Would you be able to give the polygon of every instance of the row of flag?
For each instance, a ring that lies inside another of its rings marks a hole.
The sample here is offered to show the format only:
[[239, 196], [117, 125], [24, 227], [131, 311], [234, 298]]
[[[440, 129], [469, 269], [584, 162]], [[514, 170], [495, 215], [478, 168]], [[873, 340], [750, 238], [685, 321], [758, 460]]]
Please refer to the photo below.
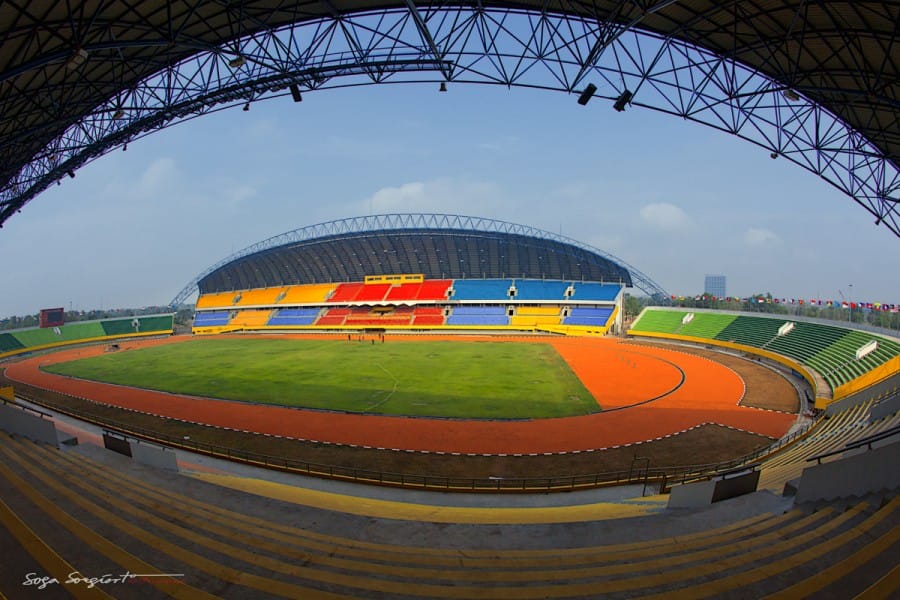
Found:
[[[693, 301], [717, 301], [750, 303], [755, 302], [761, 304], [775, 304], [816, 306], [838, 308], [863, 309], [892, 312], [900, 312], [900, 304], [892, 304], [876, 302], [852, 302], [815, 299], [809, 299], [754, 297], [719, 297], [712, 295], [698, 295], [693, 297]], [[671, 295], [671, 301], [684, 301], [690, 297]]]

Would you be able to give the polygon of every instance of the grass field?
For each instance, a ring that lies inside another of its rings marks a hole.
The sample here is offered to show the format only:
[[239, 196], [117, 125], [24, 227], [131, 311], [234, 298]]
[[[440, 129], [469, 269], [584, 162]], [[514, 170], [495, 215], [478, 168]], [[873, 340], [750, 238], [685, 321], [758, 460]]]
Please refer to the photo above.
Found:
[[418, 416], [476, 418], [540, 418], [579, 415], [600, 411], [599, 405], [551, 345], [536, 343], [423, 341], [378, 343], [323, 340], [205, 338], [179, 343], [126, 351], [45, 367], [48, 372], [105, 382], [184, 394], [252, 402], [355, 412]]

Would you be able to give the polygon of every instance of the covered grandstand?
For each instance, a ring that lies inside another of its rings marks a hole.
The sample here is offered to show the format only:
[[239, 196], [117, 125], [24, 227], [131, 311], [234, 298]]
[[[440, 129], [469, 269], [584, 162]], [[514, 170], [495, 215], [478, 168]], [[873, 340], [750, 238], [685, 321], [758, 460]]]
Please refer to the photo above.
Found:
[[342, 220], [304, 228], [261, 242], [210, 267], [182, 290], [172, 303], [176, 307], [192, 294], [199, 291], [194, 329], [196, 333], [283, 328], [431, 328], [435, 327], [502, 328], [576, 334], [602, 334], [621, 321], [622, 290], [634, 286], [654, 297], [665, 298], [665, 291], [634, 268], [597, 249], [559, 235], [501, 221], [449, 215], [405, 214]]

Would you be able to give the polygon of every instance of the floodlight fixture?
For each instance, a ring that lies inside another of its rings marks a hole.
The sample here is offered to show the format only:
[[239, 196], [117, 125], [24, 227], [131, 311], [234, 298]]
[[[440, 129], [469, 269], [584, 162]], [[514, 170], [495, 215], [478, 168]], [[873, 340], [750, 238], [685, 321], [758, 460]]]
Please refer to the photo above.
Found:
[[239, 68], [245, 64], [245, 60], [242, 55], [238, 54], [238, 55], [231, 59], [228, 63], [230, 67], [235, 69]]
[[112, 117], [113, 120], [117, 120], [121, 119], [124, 115], [125, 114], [123, 109], [122, 108], [118, 108], [114, 113]]
[[587, 104], [593, 96], [593, 95], [597, 90], [597, 86], [592, 83], [589, 83], [582, 92], [577, 100], [578, 104], [583, 106]]
[[250, 109], [250, 104], [249, 102], [244, 105], [242, 110], [247, 113]]
[[439, 92], [447, 92], [447, 87], [446, 82], [440, 82]]
[[774, 151], [770, 153], [770, 158], [774, 160], [778, 158], [778, 152]]
[[797, 92], [790, 88], [786, 88], [782, 93], [784, 98], [791, 102], [796, 102], [800, 100], [800, 97]]
[[299, 88], [296, 84], [292, 84], [289, 86], [290, 92], [294, 102], [297, 103], [302, 102], [302, 96]]
[[632, 100], [633, 94], [629, 89], [625, 89], [616, 100], [614, 104], [614, 109], [618, 112], [624, 111], [627, 105]]
[[68, 176], [73, 179], [75, 178], [75, 174], [73, 170], [68, 170], [67, 173]]

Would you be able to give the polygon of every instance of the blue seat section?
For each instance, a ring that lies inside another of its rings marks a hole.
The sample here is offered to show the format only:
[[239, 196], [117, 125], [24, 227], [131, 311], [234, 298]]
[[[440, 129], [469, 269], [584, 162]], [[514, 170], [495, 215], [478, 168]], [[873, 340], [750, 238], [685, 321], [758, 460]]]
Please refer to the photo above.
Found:
[[501, 306], [465, 306], [454, 308], [452, 315], [447, 318], [446, 325], [509, 325], [509, 318], [506, 314], [505, 308]]
[[602, 307], [592, 308], [576, 307], [571, 310], [568, 316], [564, 319], [563, 324], [568, 325], [599, 326], [605, 326], [614, 309], [611, 307]]
[[574, 285], [574, 292], [570, 300], [577, 300], [606, 301], [614, 301], [623, 286], [621, 284], [595, 283], [576, 283]]
[[269, 326], [311, 325], [314, 323], [318, 316], [320, 309], [316, 308], [295, 308], [291, 309], [282, 309], [271, 316], [267, 324]]
[[227, 311], [214, 311], [212, 312], [198, 312], [195, 316], [194, 327], [218, 326], [227, 325], [230, 319], [230, 313]]
[[460, 300], [505, 300], [509, 299], [508, 291], [511, 285], [511, 280], [505, 279], [498, 280], [455, 280], [453, 284], [454, 294], [451, 299], [455, 301]]
[[569, 282], [561, 281], [527, 280], [515, 280], [516, 294], [514, 298], [517, 300], [566, 300], [565, 292], [571, 284]]

